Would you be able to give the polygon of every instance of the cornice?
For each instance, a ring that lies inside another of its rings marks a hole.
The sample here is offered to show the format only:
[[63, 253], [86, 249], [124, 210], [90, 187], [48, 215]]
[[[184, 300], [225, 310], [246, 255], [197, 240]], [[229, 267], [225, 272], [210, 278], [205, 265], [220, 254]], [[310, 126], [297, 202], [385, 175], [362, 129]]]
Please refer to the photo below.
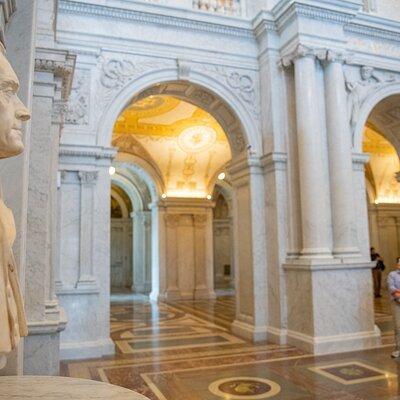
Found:
[[60, 145], [59, 156], [74, 157], [88, 157], [98, 159], [114, 159], [117, 152], [114, 148], [97, 147], [83, 146], [78, 147], [65, 145]]
[[[126, 21], [138, 22], [144, 24], [151, 24], [171, 26], [180, 29], [187, 29], [232, 36], [249, 38], [253, 38], [253, 32], [250, 22], [245, 20], [240, 21], [242, 26], [231, 26], [226, 23], [208, 22], [191, 18], [180, 16], [167, 15], [165, 14], [113, 7], [102, 5], [91, 4], [70, 0], [59, 0], [59, 12], [66, 14], [74, 14]], [[231, 20], [238, 24], [238, 19]], [[224, 21], [228, 20], [225, 16]]]
[[68, 52], [52, 49], [36, 48], [35, 65], [35, 72], [48, 72], [54, 74], [54, 76], [62, 79], [62, 96], [65, 101], [67, 99], [71, 90], [73, 74], [74, 72], [76, 60], [76, 56]]
[[348, 24], [355, 16], [354, 11], [338, 11], [340, 10], [326, 8], [309, 4], [305, 4], [297, 2], [288, 2], [285, 8], [280, 5], [273, 10], [273, 14], [276, 19], [276, 26], [280, 31], [292, 21], [296, 18], [300, 17], [343, 25]]
[[400, 40], [400, 23], [396, 21], [388, 20], [382, 17], [369, 15], [364, 13], [360, 13], [352, 22], [345, 27], [345, 32], [355, 34], [376, 39], [388, 41], [399, 42]]

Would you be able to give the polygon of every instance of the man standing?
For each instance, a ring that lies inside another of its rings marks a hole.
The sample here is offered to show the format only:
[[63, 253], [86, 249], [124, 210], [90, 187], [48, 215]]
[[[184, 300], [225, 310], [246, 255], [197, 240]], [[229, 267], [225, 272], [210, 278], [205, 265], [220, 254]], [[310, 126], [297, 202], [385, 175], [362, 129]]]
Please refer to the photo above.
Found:
[[391, 304], [394, 323], [395, 335], [395, 339], [396, 349], [391, 355], [392, 358], [400, 358], [400, 257], [398, 257], [395, 270], [389, 273], [387, 281], [388, 286], [388, 290], [390, 294], [391, 298]]
[[377, 262], [376, 263], [376, 264], [372, 271], [374, 287], [374, 294], [375, 298], [380, 298], [381, 296], [381, 288], [382, 272], [385, 268], [383, 261], [383, 260], [380, 255], [376, 252], [375, 248], [371, 247], [370, 252], [371, 257], [371, 261]]

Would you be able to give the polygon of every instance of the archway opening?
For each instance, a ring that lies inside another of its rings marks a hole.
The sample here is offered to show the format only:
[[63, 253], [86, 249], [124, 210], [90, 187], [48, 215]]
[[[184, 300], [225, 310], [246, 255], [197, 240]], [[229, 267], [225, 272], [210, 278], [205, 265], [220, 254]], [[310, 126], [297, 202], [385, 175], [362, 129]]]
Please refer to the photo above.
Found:
[[[204, 301], [218, 302], [216, 292], [224, 297], [224, 304], [230, 307], [224, 326], [230, 326], [235, 316], [235, 266], [234, 259], [233, 208], [232, 201], [234, 193], [227, 167], [232, 160], [246, 158], [246, 144], [241, 123], [230, 108], [220, 99], [205, 89], [183, 82], [159, 84], [133, 97], [117, 118], [113, 128], [112, 145], [118, 149], [115, 165], [117, 171], [122, 168], [143, 171], [151, 197], [143, 206], [151, 210], [151, 288], [150, 299], [167, 302]], [[133, 248], [133, 263], [135, 266], [135, 252]], [[227, 296], [233, 300], [226, 301]]]
[[363, 137], [363, 152], [369, 154], [369, 159], [365, 167], [365, 177], [368, 207], [369, 232], [371, 251], [371, 259], [375, 264], [372, 273], [372, 277], [374, 290], [375, 320], [383, 335], [391, 335], [393, 330], [389, 297], [386, 283], [388, 274], [393, 268], [400, 253], [400, 184], [398, 180], [400, 168], [399, 151], [400, 136], [399, 132], [400, 122], [399, 104], [400, 96], [396, 95], [386, 98], [378, 103], [371, 112], [364, 128]]

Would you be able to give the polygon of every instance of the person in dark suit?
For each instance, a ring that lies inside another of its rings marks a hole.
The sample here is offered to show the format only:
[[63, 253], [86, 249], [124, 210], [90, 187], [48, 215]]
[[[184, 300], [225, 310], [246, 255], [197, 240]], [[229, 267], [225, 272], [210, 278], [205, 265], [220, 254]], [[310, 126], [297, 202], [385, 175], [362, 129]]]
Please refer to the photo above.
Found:
[[374, 294], [375, 298], [380, 298], [381, 296], [381, 288], [382, 272], [385, 268], [385, 266], [383, 262], [383, 260], [379, 253], [377, 253], [374, 247], [371, 247], [370, 251], [371, 261], [372, 261], [376, 263], [372, 270], [373, 281], [374, 287]]

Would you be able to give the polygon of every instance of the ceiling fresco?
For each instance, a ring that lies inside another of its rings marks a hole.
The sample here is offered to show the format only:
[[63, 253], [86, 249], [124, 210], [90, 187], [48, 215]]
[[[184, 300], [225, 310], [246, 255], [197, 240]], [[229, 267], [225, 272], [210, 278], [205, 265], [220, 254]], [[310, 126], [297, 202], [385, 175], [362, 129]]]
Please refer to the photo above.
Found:
[[370, 154], [370, 160], [366, 168], [366, 177], [374, 189], [375, 193], [375, 203], [400, 203], [400, 185], [396, 178], [396, 174], [400, 169], [400, 163], [399, 158], [395, 149], [390, 142], [380, 135], [374, 126], [368, 125], [365, 129], [364, 134], [363, 147], [363, 151]]
[[231, 157], [230, 147], [224, 131], [212, 115], [194, 105], [170, 96], [157, 95], [145, 98], [127, 106], [115, 123], [113, 137], [113, 145], [121, 152], [131, 153], [148, 161], [162, 175], [167, 197], [205, 197], [210, 194], [210, 185], [218, 172], [222, 170]]

